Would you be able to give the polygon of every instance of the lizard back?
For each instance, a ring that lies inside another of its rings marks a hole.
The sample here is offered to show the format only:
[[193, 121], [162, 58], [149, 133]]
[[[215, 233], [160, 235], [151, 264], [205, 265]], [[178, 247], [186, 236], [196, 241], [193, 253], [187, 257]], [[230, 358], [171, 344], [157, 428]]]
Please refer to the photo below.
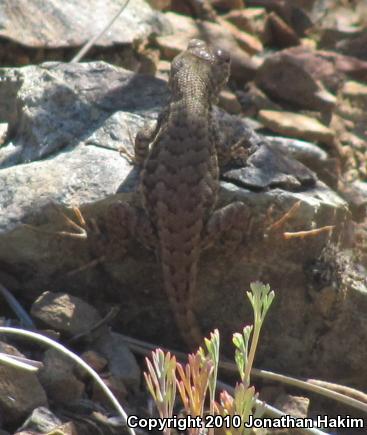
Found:
[[229, 70], [229, 56], [224, 52], [210, 48], [203, 41], [193, 40], [186, 51], [176, 57], [172, 63], [170, 80], [171, 98], [158, 131], [153, 141], [141, 175], [141, 190], [144, 207], [158, 237], [158, 248], [163, 274], [164, 286], [179, 327], [182, 332], [187, 331], [186, 341], [197, 342], [201, 337], [192, 308], [192, 295], [196, 285], [197, 268], [205, 225], [216, 204], [219, 185], [219, 173], [216, 148], [216, 132], [212, 117], [212, 105], [216, 100], [220, 90], [228, 78]]

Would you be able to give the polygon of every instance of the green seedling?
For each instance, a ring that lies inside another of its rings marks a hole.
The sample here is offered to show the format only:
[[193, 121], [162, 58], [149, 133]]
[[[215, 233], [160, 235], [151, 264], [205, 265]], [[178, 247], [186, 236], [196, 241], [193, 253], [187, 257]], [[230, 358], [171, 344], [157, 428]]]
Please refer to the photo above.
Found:
[[[220, 415], [227, 424], [222, 426], [222, 432], [226, 435], [247, 435], [251, 431], [243, 425], [248, 421], [251, 414], [255, 418], [261, 417], [264, 412], [264, 407], [258, 402], [254, 387], [250, 387], [250, 375], [262, 325], [268, 310], [274, 298], [274, 293], [269, 286], [258, 282], [251, 284], [251, 291], [246, 293], [254, 311], [254, 325], [245, 326], [242, 333], [233, 333], [233, 342], [235, 346], [235, 359], [241, 380], [235, 387], [233, 397], [226, 391], [222, 391], [219, 396], [219, 402], [215, 401], [218, 371], [220, 339], [218, 329], [211, 333], [210, 338], [205, 338], [204, 342], [205, 346], [200, 348], [196, 353], [188, 355], [188, 362], [184, 365], [176, 362], [175, 358], [159, 349], [152, 353], [152, 363], [147, 359], [148, 374], [144, 373], [148, 388], [156, 404], [161, 417], [171, 417], [176, 395], [176, 386], [186, 413], [191, 416], [204, 418], [204, 415]], [[204, 432], [196, 428], [190, 428], [189, 435], [196, 435]], [[209, 409], [205, 410], [205, 405], [209, 391]], [[208, 435], [214, 435], [214, 428], [207, 429]], [[165, 435], [170, 435], [170, 429], [166, 429]]]
[[[173, 414], [173, 409], [176, 397], [176, 365], [177, 365], [175, 356], [171, 356], [170, 352], [165, 354], [162, 349], [158, 349], [152, 352], [152, 362], [146, 357], [146, 362], [148, 369], [148, 373], [144, 373], [145, 380], [149, 391], [154, 400], [161, 418], [170, 418]], [[164, 432], [165, 435], [170, 435], [171, 431], [168, 427]]]

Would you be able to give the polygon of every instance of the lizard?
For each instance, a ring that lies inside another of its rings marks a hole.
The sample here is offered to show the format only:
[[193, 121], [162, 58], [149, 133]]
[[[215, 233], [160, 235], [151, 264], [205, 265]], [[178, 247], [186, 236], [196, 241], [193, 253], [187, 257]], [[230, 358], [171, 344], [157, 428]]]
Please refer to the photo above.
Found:
[[[127, 241], [131, 236], [158, 254], [162, 270], [163, 284], [178, 327], [184, 340], [189, 347], [200, 345], [203, 336], [195, 315], [194, 302], [199, 262], [202, 252], [222, 236], [231, 243], [233, 234], [236, 245], [253, 225], [250, 208], [238, 200], [222, 208], [218, 208], [219, 172], [237, 152], [239, 145], [244, 148], [246, 161], [252, 151], [246, 148], [246, 142], [224, 131], [227, 121], [217, 117], [215, 105], [220, 91], [228, 81], [230, 66], [230, 56], [225, 51], [208, 45], [200, 40], [192, 40], [185, 51], [177, 56], [172, 62], [169, 83], [171, 94], [168, 104], [159, 116], [156, 124], [139, 132], [135, 139], [135, 162], [140, 169], [140, 184], [138, 195], [141, 201], [140, 205], [117, 201], [107, 206], [106, 219], [102, 219], [102, 229], [92, 219], [85, 221], [79, 209], [73, 209], [76, 214], [78, 224], [65, 217], [69, 225], [78, 229], [78, 233], [59, 232], [59, 236], [69, 236], [75, 238], [90, 238], [93, 251], [105, 253], [108, 245], [108, 254], [117, 253], [120, 260], [127, 251]], [[266, 235], [276, 231], [297, 207], [293, 207], [282, 218], [265, 228]], [[106, 254], [69, 273], [76, 273], [94, 264], [104, 263]], [[330, 231], [329, 226], [317, 231]], [[257, 232], [262, 234], [261, 225]]]
[[[135, 141], [135, 161], [141, 167], [139, 192], [143, 209], [138, 219], [135, 215], [134, 223], [140, 222], [139, 227], [131, 228], [137, 234], [149, 234], [149, 245], [156, 249], [161, 266], [164, 287], [178, 327], [187, 346], [200, 345], [203, 336], [194, 312], [193, 299], [196, 289], [199, 259], [203, 250], [209, 246], [224, 232], [241, 227], [248, 217], [248, 210], [242, 202], [237, 201], [217, 210], [219, 183], [220, 161], [225, 160], [228, 153], [221, 143], [218, 127], [212, 113], [220, 91], [228, 81], [230, 69], [230, 56], [226, 51], [213, 47], [198, 39], [194, 39], [189, 42], [187, 49], [172, 60], [169, 82], [171, 96], [167, 106], [159, 116], [155, 126], [141, 130], [137, 135]], [[126, 213], [123, 217], [128, 221]]]
[[[187, 346], [191, 348], [202, 343], [203, 335], [194, 311], [194, 298], [200, 257], [203, 251], [212, 245], [224, 234], [233, 249], [244, 236], [244, 227], [248, 228], [250, 213], [245, 204], [237, 200], [218, 209], [218, 199], [220, 167], [224, 167], [237, 152], [241, 141], [228, 145], [225, 141], [235, 141], [227, 137], [214, 110], [220, 91], [227, 83], [230, 71], [230, 56], [226, 51], [213, 47], [195, 38], [189, 42], [187, 49], [173, 59], [168, 83], [171, 94], [168, 104], [159, 115], [155, 125], [147, 125], [137, 133], [134, 145], [135, 155], [133, 161], [141, 171], [137, 198], [140, 204], [118, 201], [108, 205], [108, 219], [104, 219], [104, 228], [100, 229], [93, 220], [86, 222], [79, 209], [74, 209], [78, 222], [74, 223], [64, 215], [68, 223], [81, 231], [78, 235], [62, 231], [59, 235], [82, 238], [91, 238], [97, 252], [104, 252], [105, 241], [101, 233], [108, 235], [109, 252], [116, 252], [121, 259], [126, 253], [129, 239], [134, 238], [147, 248], [156, 252], [161, 266], [164, 288], [178, 328]], [[104, 256], [93, 260], [93, 264], [104, 262]], [[87, 264], [71, 272], [76, 273], [91, 265]]]

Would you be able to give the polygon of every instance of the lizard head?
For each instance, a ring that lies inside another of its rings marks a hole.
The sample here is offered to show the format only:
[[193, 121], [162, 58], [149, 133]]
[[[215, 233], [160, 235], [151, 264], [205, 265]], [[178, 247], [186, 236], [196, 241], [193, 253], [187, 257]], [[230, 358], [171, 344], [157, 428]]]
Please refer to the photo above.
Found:
[[228, 80], [230, 71], [230, 56], [227, 51], [213, 47], [201, 40], [197, 39], [192, 39], [188, 45], [187, 50], [176, 56], [172, 62], [169, 82], [171, 90], [178, 93], [182, 92], [188, 84], [196, 83], [198, 88], [202, 88], [206, 90], [209, 98], [212, 103], [216, 102], [220, 90], [224, 87]]

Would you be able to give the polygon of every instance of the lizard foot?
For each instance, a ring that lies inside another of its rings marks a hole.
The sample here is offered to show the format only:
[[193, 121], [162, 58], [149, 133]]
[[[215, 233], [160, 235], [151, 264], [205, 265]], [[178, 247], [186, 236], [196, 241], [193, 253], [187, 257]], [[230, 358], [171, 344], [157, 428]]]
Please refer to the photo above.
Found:
[[33, 225], [27, 224], [23, 224], [23, 226], [32, 231], [55, 236], [83, 239], [87, 239], [87, 232], [85, 228], [86, 224], [83, 216], [79, 208], [74, 206], [71, 209], [75, 215], [77, 222], [67, 216], [62, 210], [60, 206], [55, 203], [51, 203], [52, 205], [63, 218], [67, 225], [76, 230], [76, 232], [62, 231], [50, 231], [39, 228]]
[[133, 238], [137, 239], [140, 243], [148, 249], [153, 249], [156, 245], [156, 241], [152, 227], [144, 212], [136, 208], [125, 202], [118, 201], [108, 205], [105, 211], [98, 221], [94, 218], [89, 218], [85, 226], [93, 254], [96, 258], [90, 262], [70, 272], [69, 275], [74, 274], [86, 269], [111, 260], [120, 260], [127, 254], [130, 240]]
[[282, 231], [286, 223], [292, 219], [295, 216], [299, 209], [302, 201], [298, 201], [285, 213], [278, 219], [267, 227], [265, 231], [265, 236], [268, 237], [280, 235], [283, 239], [288, 240], [298, 238], [303, 239], [309, 237], [314, 237], [324, 233], [330, 233], [334, 230], [335, 226], [329, 225], [309, 230], [300, 231], [294, 232], [290, 232]]

